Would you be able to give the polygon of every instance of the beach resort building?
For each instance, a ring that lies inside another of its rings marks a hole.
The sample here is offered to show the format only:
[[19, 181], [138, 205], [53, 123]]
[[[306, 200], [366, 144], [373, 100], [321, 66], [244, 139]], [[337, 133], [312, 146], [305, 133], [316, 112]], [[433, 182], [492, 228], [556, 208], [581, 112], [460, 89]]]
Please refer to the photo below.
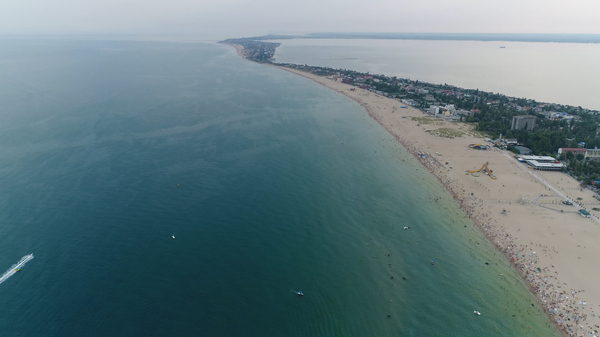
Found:
[[453, 115], [456, 114], [456, 108], [454, 104], [449, 104], [444, 107], [445, 110], [449, 111], [449, 115]]
[[527, 160], [535, 160], [542, 163], [558, 163], [558, 161], [555, 157], [549, 156], [536, 156], [531, 155], [527, 156], [522, 156]]
[[456, 109], [454, 105], [450, 104], [443, 107], [441, 106], [431, 105], [429, 109], [429, 114], [436, 117], [449, 117], [455, 115], [456, 115]]
[[537, 161], [541, 163], [554, 163], [558, 162], [554, 157], [548, 156], [538, 156], [526, 155], [522, 155], [524, 156], [519, 156], [517, 159], [521, 162], [525, 162], [529, 160], [533, 160]]
[[551, 171], [561, 171], [564, 166], [562, 163], [546, 163], [540, 162], [533, 160], [529, 160], [528, 159], [527, 164], [529, 164], [531, 168], [538, 170]]
[[532, 169], [550, 171], [561, 171], [564, 165], [558, 162], [554, 157], [546, 156], [520, 156], [516, 158], [521, 162], [526, 162]]
[[440, 112], [440, 107], [435, 105], [431, 105], [429, 109], [429, 114], [433, 116], [437, 116]]

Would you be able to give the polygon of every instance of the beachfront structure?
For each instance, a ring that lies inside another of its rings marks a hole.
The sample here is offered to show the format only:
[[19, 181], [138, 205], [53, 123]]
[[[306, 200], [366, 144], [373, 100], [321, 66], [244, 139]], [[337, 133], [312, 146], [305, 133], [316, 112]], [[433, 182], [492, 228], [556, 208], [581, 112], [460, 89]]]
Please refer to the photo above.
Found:
[[504, 144], [508, 146], [514, 146], [518, 145], [518, 143], [517, 139], [500, 139], [500, 143]]
[[429, 109], [429, 114], [435, 116], [437, 116], [440, 112], [440, 107], [435, 105], [431, 105]]
[[558, 162], [554, 157], [546, 156], [520, 156], [516, 158], [521, 162], [525, 162], [532, 168], [537, 170], [554, 171], [559, 171], [563, 169], [563, 164]]
[[435, 116], [433, 117], [443, 116], [446, 110], [442, 107], [440, 106], [432, 105], [431, 107], [430, 105], [429, 111], [430, 115]]
[[526, 115], [522, 116], [514, 116], [511, 125], [511, 130], [524, 130], [531, 131], [533, 130], [535, 126], [536, 116], [529, 115]]
[[460, 120], [460, 116], [457, 115], [456, 107], [452, 104], [443, 107], [441, 106], [431, 105], [428, 111], [430, 115], [437, 117], [441, 117], [447, 119], [450, 117], [455, 120]]
[[519, 151], [519, 154], [524, 155], [531, 155], [532, 152], [529, 148], [521, 146], [514, 146], [517, 151]]
[[537, 170], [552, 171], [561, 171], [564, 166], [562, 163], [557, 163], [539, 162], [535, 160], [527, 160], [526, 163], [530, 165], [530, 167]]
[[438, 106], [432, 105], [431, 107], [430, 105], [429, 113], [434, 116], [437, 117], [447, 117], [451, 115], [451, 112], [445, 107]]
[[519, 156], [518, 159], [521, 162], [526, 162], [529, 160], [534, 160], [541, 163], [558, 163], [558, 162], [554, 157], [548, 156], [537, 156], [525, 155], [523, 156]]

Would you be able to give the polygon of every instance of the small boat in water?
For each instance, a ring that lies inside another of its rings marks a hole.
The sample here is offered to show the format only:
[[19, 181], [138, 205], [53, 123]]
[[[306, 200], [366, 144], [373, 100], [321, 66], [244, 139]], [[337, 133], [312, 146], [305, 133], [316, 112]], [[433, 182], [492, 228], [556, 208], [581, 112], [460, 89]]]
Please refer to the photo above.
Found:
[[20, 271], [21, 269], [19, 267], [18, 269], [14, 269], [14, 271]]
[[299, 291], [298, 290], [297, 295], [302, 296], [305, 294], [301, 291]]
[[410, 227], [408, 226], [404, 226], [403, 229], [406, 230], [410, 229]]
[[479, 315], [477, 316], [481, 315], [481, 313], [477, 311], [474, 311], [474, 314]]

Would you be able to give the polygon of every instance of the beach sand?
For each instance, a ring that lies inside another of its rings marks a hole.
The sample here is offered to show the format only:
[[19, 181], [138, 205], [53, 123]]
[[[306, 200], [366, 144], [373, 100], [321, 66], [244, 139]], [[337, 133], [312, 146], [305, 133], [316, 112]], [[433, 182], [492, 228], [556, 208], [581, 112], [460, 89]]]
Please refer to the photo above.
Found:
[[[600, 270], [594, 269], [600, 260], [600, 223], [597, 211], [592, 211], [593, 207], [600, 207], [600, 201], [594, 198], [592, 191], [581, 188], [575, 180], [561, 172], [546, 172], [531, 170], [524, 164], [517, 161], [512, 153], [494, 148], [486, 151], [471, 149], [468, 144], [484, 143], [483, 137], [465, 123], [449, 122], [431, 117], [397, 100], [384, 97], [371, 92], [342, 83], [333, 77], [323, 77], [297, 70], [280, 67], [285, 70], [303, 76], [345, 95], [365, 107], [369, 115], [380, 124], [427, 168], [441, 182], [472, 221], [510, 262], [518, 272], [554, 323], [567, 334], [573, 336], [598, 335], [600, 321], [595, 313], [600, 311], [600, 290], [595, 283], [600, 275]], [[497, 179], [493, 180], [482, 171], [473, 176], [465, 171], [479, 169], [487, 162]], [[577, 202], [593, 214], [593, 218], [585, 218], [579, 215]], [[572, 206], [561, 204], [566, 196], [576, 204]], [[419, 153], [426, 153], [425, 159]]]

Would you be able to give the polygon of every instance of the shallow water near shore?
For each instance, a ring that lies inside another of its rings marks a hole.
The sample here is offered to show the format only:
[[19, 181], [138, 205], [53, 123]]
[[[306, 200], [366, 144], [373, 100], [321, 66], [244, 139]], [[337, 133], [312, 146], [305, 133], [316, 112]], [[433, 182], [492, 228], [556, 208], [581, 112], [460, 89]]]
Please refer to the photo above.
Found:
[[8, 268], [29, 252], [36, 258], [0, 285], [0, 300], [6, 305], [0, 318], [0, 330], [8, 335], [103, 336], [474, 336], [558, 336], [516, 274], [466, 218], [440, 184], [356, 103], [300, 76], [240, 59], [232, 48], [219, 45], [185, 43], [0, 39], [0, 99], [6, 106], [0, 117], [0, 180], [0, 267]]

